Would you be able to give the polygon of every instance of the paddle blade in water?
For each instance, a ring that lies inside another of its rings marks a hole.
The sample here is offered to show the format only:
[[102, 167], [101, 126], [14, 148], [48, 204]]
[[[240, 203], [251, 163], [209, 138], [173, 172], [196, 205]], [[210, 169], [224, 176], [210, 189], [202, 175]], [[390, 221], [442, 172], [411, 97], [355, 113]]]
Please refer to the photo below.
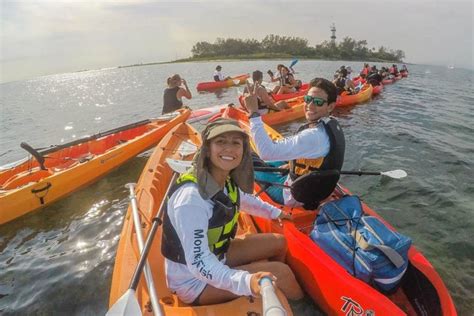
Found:
[[407, 176], [407, 174], [404, 170], [398, 169], [396, 170], [394, 170], [385, 172], [381, 172], [381, 176], [382, 175], [397, 179], [403, 178]]
[[138, 302], [135, 296], [135, 291], [129, 288], [125, 293], [111, 308], [106, 314], [106, 316], [127, 316], [142, 315], [141, 310]]

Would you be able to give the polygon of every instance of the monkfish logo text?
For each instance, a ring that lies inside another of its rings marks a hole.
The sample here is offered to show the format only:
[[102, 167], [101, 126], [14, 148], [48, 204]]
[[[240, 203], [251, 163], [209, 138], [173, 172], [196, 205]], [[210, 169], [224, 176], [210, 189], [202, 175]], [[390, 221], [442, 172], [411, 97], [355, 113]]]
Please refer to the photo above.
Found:
[[208, 279], [212, 280], [212, 275], [205, 267], [205, 265], [202, 259], [202, 245], [204, 237], [204, 232], [202, 229], [198, 229], [194, 231], [193, 254], [194, 254], [193, 258], [193, 262], [192, 265], [195, 265], [197, 269], [198, 269], [202, 276], [206, 277]]

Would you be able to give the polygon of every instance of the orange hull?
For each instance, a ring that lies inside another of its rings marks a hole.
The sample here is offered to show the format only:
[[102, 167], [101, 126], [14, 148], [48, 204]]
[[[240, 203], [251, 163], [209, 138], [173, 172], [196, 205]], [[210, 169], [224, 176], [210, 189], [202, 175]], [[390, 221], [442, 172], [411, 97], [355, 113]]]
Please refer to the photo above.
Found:
[[[178, 150], [183, 142], [193, 143], [198, 146], [202, 143], [199, 134], [189, 125], [184, 123], [177, 126], [166, 135], [158, 145], [144, 168], [136, 187], [137, 202], [143, 229], [143, 234], [145, 239], [151, 227], [153, 218], [156, 216], [165, 195], [169, 183], [172, 177], [172, 171], [164, 160], [168, 157], [183, 160], [189, 160], [193, 158], [193, 153], [181, 155]], [[195, 316], [200, 315], [262, 315], [262, 299], [255, 299], [251, 301], [245, 296], [225, 303], [206, 306], [189, 306], [180, 301], [176, 295], [170, 293], [166, 285], [164, 266], [164, 259], [161, 253], [161, 226], [154, 237], [148, 259], [161, 306], [165, 315]], [[129, 208], [125, 217], [116, 256], [109, 302], [111, 306], [123, 295], [128, 288], [139, 259], [139, 252], [135, 235], [131, 208]], [[149, 295], [143, 275], [136, 292], [137, 298], [144, 315], [151, 315]], [[248, 215], [241, 214], [239, 221], [239, 234], [256, 233], [256, 229]], [[278, 291], [278, 296], [290, 315], [292, 313], [284, 296]]]
[[[304, 108], [305, 104], [302, 97], [297, 97], [286, 101], [290, 107], [289, 109], [285, 109], [277, 112], [272, 111], [272, 112], [262, 115], [263, 122], [271, 126], [290, 122], [304, 117]], [[239, 101], [241, 105], [240, 111], [247, 113], [244, 108], [242, 97], [239, 97]], [[222, 115], [223, 110], [220, 114]]]
[[0, 171], [0, 225], [40, 208], [44, 207], [77, 190], [88, 185], [142, 152], [152, 147], [175, 125], [186, 120], [190, 113], [188, 109], [173, 118], [169, 115], [164, 119], [151, 120], [149, 123], [133, 127], [92, 140], [67, 147], [56, 150], [47, 150], [45, 164], [46, 170], [41, 170], [37, 161], [32, 159], [14, 167]]
[[352, 95], [342, 95], [338, 96], [336, 103], [337, 108], [338, 107], [345, 106], [350, 106], [354, 105], [370, 100], [370, 99], [372, 95], [373, 89], [372, 85], [368, 84], [365, 84], [359, 92], [359, 93]]

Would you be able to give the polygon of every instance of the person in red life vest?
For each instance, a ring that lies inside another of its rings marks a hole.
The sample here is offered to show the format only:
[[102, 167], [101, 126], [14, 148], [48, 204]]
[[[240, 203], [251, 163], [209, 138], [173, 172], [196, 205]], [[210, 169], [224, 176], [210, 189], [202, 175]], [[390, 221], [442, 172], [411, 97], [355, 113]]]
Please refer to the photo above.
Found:
[[364, 79], [365, 79], [370, 71], [370, 67], [368, 63], [366, 63], [365, 62], [364, 67], [360, 73], [360, 77]]
[[391, 66], [389, 70], [390, 74], [392, 74], [394, 76], [398, 76], [399, 72], [396, 64], [393, 64], [392, 67]]

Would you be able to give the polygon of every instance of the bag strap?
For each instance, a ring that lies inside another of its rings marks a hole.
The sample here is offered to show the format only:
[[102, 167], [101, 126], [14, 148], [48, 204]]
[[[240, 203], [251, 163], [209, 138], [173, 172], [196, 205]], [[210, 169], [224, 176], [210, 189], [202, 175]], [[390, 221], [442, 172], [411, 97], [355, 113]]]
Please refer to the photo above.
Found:
[[356, 242], [361, 249], [365, 250], [369, 250], [375, 248], [379, 250], [398, 268], [402, 267], [405, 262], [402, 256], [398, 253], [392, 248], [386, 245], [381, 245], [369, 243], [359, 231], [354, 229], [350, 231], [352, 236], [356, 241]]

